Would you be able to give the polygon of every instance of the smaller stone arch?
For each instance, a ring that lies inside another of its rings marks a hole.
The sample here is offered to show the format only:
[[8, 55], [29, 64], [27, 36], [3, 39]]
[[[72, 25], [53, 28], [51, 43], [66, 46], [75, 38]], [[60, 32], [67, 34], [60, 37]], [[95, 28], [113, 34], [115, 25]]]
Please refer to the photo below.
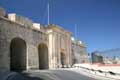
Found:
[[38, 51], [39, 65], [39, 69], [48, 69], [49, 67], [48, 54], [48, 48], [46, 44], [44, 43], [40, 43], [38, 46]]
[[60, 53], [60, 58], [61, 66], [64, 67], [65, 63], [65, 59], [66, 61], [65, 57], [65, 53], [63, 52]]

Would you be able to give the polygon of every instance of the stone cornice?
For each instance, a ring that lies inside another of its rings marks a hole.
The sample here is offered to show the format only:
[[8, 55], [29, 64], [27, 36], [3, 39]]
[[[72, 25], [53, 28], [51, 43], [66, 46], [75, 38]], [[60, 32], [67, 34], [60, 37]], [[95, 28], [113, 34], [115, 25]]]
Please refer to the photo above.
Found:
[[49, 24], [51, 25], [48, 25], [47, 29], [51, 29], [60, 33], [64, 33], [70, 35], [72, 35], [72, 32], [66, 30], [59, 26], [54, 24]]

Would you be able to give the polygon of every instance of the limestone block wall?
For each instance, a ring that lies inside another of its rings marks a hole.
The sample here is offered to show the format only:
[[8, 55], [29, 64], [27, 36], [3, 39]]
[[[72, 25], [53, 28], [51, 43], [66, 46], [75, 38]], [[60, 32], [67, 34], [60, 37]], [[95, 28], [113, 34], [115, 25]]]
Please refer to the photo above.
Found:
[[18, 23], [11, 21], [10, 20], [6, 18], [1, 18], [0, 16], [0, 70], [7, 71], [5, 70], [10, 70], [10, 46], [12, 39], [16, 38], [20, 38], [24, 40], [26, 42], [27, 48], [27, 56], [24, 57], [28, 57], [26, 59], [27, 63], [26, 66], [27, 64], [27, 69], [37, 69], [39, 68], [38, 55], [38, 45], [41, 43], [45, 43], [48, 47], [48, 38], [46, 34], [44, 33], [30, 28], [31, 26], [30, 27], [25, 25], [22, 25]]

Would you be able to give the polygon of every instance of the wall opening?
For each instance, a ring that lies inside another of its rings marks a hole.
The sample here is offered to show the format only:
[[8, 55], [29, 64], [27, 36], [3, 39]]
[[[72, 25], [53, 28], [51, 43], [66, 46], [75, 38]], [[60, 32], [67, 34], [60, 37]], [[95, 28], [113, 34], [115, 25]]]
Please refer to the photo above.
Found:
[[23, 40], [19, 38], [16, 38], [12, 39], [10, 46], [10, 70], [13, 71], [17, 71], [26, 70], [26, 42]]
[[61, 64], [63, 68], [65, 64], [65, 55], [62, 51], [61, 54]]
[[48, 69], [49, 68], [48, 65], [49, 65], [48, 62], [48, 48], [46, 44], [40, 43], [42, 44], [39, 44], [38, 48], [39, 62], [39, 69]]

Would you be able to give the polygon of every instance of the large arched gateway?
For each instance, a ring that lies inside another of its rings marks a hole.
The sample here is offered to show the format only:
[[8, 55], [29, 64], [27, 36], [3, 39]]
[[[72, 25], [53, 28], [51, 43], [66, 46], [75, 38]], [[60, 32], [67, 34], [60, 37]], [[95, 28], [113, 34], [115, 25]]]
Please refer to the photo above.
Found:
[[26, 45], [25, 41], [20, 38], [16, 38], [12, 39], [10, 46], [10, 70], [12, 71], [25, 70], [26, 70]]
[[47, 45], [46, 45], [42, 43], [40, 45], [39, 43], [38, 49], [39, 61], [39, 69], [48, 69], [48, 49]]

